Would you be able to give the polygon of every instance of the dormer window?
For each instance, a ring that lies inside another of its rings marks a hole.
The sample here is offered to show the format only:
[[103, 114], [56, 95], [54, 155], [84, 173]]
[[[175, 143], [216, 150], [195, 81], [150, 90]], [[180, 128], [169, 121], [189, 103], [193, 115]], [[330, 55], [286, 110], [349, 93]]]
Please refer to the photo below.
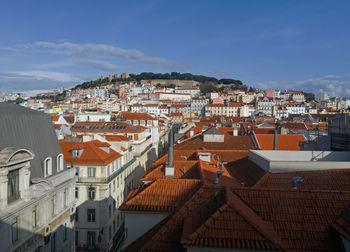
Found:
[[57, 157], [57, 172], [62, 171], [64, 167], [64, 163], [63, 154], [59, 154]]
[[100, 149], [108, 153], [110, 153], [110, 147], [99, 147]]
[[50, 157], [46, 158], [44, 161], [44, 165], [45, 177], [52, 175], [52, 158]]
[[15, 170], [9, 171], [8, 176], [8, 204], [20, 198], [19, 185], [19, 169]]
[[80, 157], [83, 151], [83, 149], [73, 149], [72, 152], [72, 156], [75, 157]]

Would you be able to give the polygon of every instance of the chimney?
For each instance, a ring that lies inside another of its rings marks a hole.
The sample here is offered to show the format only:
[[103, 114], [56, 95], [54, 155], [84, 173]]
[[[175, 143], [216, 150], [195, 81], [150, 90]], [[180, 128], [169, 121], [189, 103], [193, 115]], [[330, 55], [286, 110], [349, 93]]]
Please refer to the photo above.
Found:
[[233, 136], [238, 136], [238, 129], [237, 128], [233, 128]]
[[170, 132], [169, 141], [169, 148], [168, 159], [168, 163], [165, 168], [165, 176], [173, 177], [175, 170], [174, 172], [173, 159], [173, 131], [171, 128]]
[[294, 177], [293, 176], [292, 183], [292, 188], [294, 189], [298, 189], [298, 183], [300, 183], [304, 181], [302, 177], [298, 176]]
[[273, 150], [277, 150], [277, 129], [275, 129], [274, 136], [274, 141]]
[[223, 171], [217, 171], [215, 174], [213, 183], [211, 184], [215, 185], [219, 185], [219, 178], [223, 173]]
[[190, 130], [190, 137], [193, 137], [194, 135], [194, 129], [192, 127]]

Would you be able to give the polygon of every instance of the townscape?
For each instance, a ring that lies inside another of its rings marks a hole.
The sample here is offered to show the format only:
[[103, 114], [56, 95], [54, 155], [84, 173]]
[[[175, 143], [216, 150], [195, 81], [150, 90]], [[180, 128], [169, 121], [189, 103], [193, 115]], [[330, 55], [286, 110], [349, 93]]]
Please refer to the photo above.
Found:
[[11, 0], [0, 3], [0, 252], [244, 252], [273, 251], [296, 252], [350, 252], [350, 0], [275, 1], [271, 0], [200, 0], [146, 0], [119, 1], [115, 0], [70, 0], [48, 1]]
[[99, 77], [100, 83], [94, 87], [67, 89], [61, 92], [43, 93], [34, 98], [21, 99], [18, 105], [8, 101], [0, 103], [1, 227], [0, 233], [7, 238], [1, 240], [0, 251], [86, 251], [196, 251], [205, 249], [272, 250], [299, 251], [340, 250], [347, 248], [349, 239], [348, 205], [350, 201], [350, 185], [348, 181], [350, 174], [350, 140], [349, 99], [329, 98], [321, 91], [311, 98], [306, 98], [304, 92], [297, 90], [242, 90], [233, 84], [224, 85], [220, 92], [215, 91], [204, 93], [200, 90], [199, 82], [186, 80], [153, 80], [130, 81], [128, 73], [122, 73], [123, 78], [117, 76]]

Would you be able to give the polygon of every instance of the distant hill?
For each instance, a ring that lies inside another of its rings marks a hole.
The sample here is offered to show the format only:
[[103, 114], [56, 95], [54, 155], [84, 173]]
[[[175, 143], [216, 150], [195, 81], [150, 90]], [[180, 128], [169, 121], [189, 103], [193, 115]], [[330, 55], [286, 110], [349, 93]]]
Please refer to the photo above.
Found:
[[220, 84], [230, 85], [231, 84], [238, 88], [247, 89], [247, 87], [239, 80], [225, 78], [223, 79], [218, 79], [214, 77], [210, 77], [202, 75], [194, 75], [190, 73], [182, 73], [174, 72], [162, 74], [163, 73], [143, 72], [139, 74], [130, 74], [130, 77], [127, 79], [112, 79], [110, 82], [106, 79], [100, 79], [83, 83], [76, 86], [72, 89], [82, 88], [85, 89], [93, 87], [108, 85], [108, 84], [129, 81], [135, 81], [139, 83], [143, 80], [155, 80], [159, 79], [172, 80], [190, 80], [200, 82], [200, 88], [202, 83], [206, 83], [206, 87], [210, 83], [211, 85]]

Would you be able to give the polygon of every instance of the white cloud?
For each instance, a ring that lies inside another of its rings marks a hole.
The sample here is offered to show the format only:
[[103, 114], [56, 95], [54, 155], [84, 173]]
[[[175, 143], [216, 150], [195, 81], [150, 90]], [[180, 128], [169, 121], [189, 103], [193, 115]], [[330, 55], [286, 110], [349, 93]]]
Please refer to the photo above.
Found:
[[21, 71], [11, 72], [7, 73], [2, 76], [3, 78], [14, 79], [21, 79], [42, 80], [48, 80], [65, 83], [66, 82], [80, 82], [83, 80], [79, 78], [72, 74], [60, 72], [44, 71], [36, 70], [32, 70], [34, 71]]
[[124, 67], [119, 65], [114, 64], [104, 61], [89, 59], [77, 59], [72, 61], [74, 62], [74, 63], [82, 65], [90, 66], [94, 68], [106, 71], [116, 71]]
[[33, 50], [33, 52], [50, 53], [67, 55], [80, 58], [83, 57], [87, 58], [96, 57], [107, 57], [122, 58], [132, 62], [142, 63], [148, 65], [156, 65], [171, 68], [180, 69], [184, 69], [184, 66], [178, 63], [170, 61], [164, 58], [147, 55], [140, 51], [135, 49], [124, 49], [113, 45], [101, 44], [88, 43], [84, 44], [79, 44], [68, 42], [61, 42], [61, 43], [42, 41], [38, 41], [33, 43], [22, 46], [17, 47], [18, 51], [23, 49], [27, 51]]
[[306, 79], [307, 80], [291, 81], [271, 81], [257, 82], [249, 84], [251, 86], [263, 89], [277, 89], [281, 90], [290, 89], [299, 90], [316, 93], [321, 89], [327, 93], [331, 96], [344, 97], [350, 97], [350, 75], [341, 76], [333, 75], [329, 75], [321, 77]]

